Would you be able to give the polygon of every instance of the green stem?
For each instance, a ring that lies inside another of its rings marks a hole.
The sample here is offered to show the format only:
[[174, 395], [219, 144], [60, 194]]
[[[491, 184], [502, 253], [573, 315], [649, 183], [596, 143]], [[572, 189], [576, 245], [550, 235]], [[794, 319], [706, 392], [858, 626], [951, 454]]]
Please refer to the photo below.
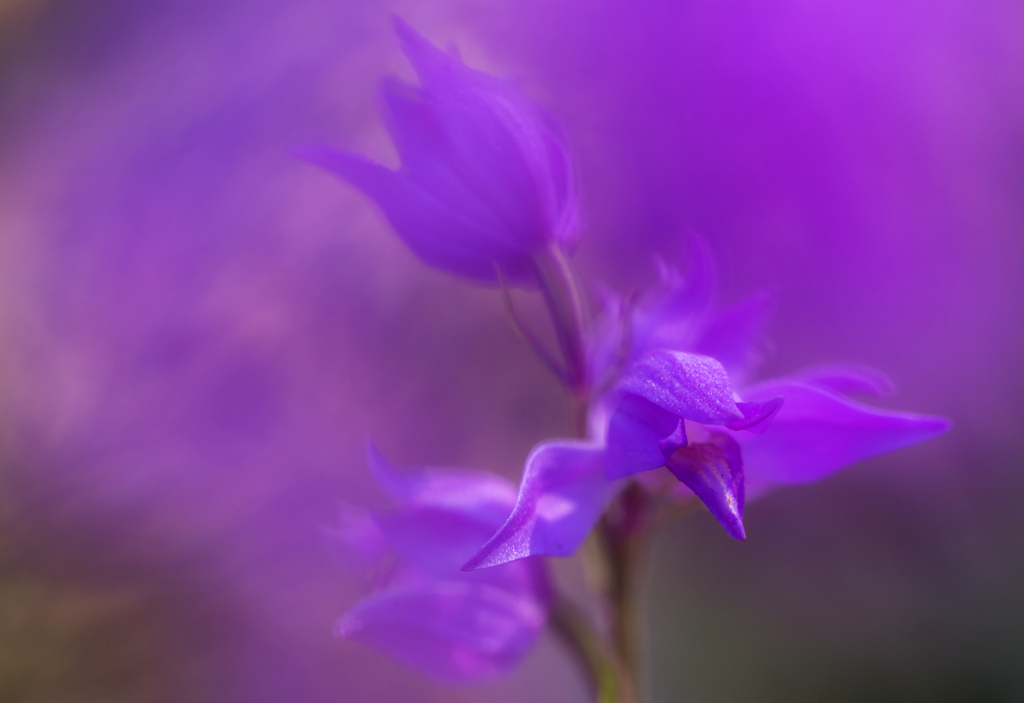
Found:
[[593, 690], [597, 703], [626, 703], [627, 699], [620, 697], [621, 679], [619, 668], [613, 658], [609, 656], [596, 632], [592, 629], [586, 616], [577, 608], [564, 599], [558, 598], [553, 605], [549, 617], [549, 625], [568, 647], [586, 673]]
[[646, 491], [637, 483], [631, 482], [619, 495], [599, 522], [598, 535], [608, 566], [608, 582], [605, 595], [612, 618], [612, 638], [617, 656], [622, 665], [630, 690], [631, 700], [636, 703], [642, 698], [642, 651], [638, 602], [638, 590], [646, 527], [646, 515], [649, 499]]

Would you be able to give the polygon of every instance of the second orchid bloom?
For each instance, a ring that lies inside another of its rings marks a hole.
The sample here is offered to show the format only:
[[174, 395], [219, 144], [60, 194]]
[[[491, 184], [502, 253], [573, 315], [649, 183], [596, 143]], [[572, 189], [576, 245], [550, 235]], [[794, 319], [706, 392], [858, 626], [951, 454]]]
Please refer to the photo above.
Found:
[[[651, 481], [677, 501], [700, 499], [733, 538], [744, 539], [743, 512], [747, 497], [759, 495], [776, 485], [814, 482], [858, 461], [928, 440], [950, 429], [947, 419], [872, 407], [851, 398], [849, 394], [888, 395], [892, 384], [879, 372], [857, 364], [812, 368], [784, 378], [748, 383], [759, 356], [757, 352], [771, 307], [762, 292], [730, 308], [713, 308], [715, 273], [706, 243], [693, 236], [691, 270], [685, 278], [675, 268], [663, 268], [660, 285], [632, 308], [622, 299], [610, 298], [593, 331], [591, 352], [599, 367], [597, 375], [611, 375], [609, 388], [591, 403], [591, 443], [545, 442], [535, 448], [528, 460], [517, 504], [506, 524], [466, 565], [474, 569], [534, 555], [562, 556], [583, 544], [609, 497], [624, 486], [626, 477], [667, 468], [683, 485]], [[554, 517], [544, 515], [548, 503], [562, 506]], [[714, 350], [723, 354], [722, 362], [706, 354]]]
[[298, 150], [300, 156], [342, 177], [376, 202], [403, 241], [428, 265], [481, 282], [496, 284], [500, 277], [516, 286], [536, 287], [537, 257], [546, 257], [552, 247], [563, 251], [573, 248], [579, 233], [579, 216], [572, 163], [556, 122], [510, 85], [465, 66], [457, 56], [437, 49], [399, 18], [394, 24], [403, 50], [421, 82], [419, 89], [389, 78], [380, 87], [387, 127], [402, 162], [397, 172], [361, 155], [322, 147]]

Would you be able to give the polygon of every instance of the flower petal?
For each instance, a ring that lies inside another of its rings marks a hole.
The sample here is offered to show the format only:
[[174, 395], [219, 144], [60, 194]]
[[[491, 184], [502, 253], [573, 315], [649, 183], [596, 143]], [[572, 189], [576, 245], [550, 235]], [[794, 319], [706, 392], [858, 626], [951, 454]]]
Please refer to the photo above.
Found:
[[535, 171], [538, 175], [538, 181], [541, 187], [545, 207], [549, 210], [555, 239], [565, 251], [571, 252], [579, 238], [581, 230], [581, 216], [574, 164], [561, 125], [545, 111], [538, 108], [538, 115], [546, 127], [541, 133], [544, 151], [535, 155]]
[[382, 82], [381, 93], [385, 107], [385, 121], [402, 163], [402, 172], [415, 184], [447, 208], [473, 223], [482, 240], [471, 244], [480, 250], [489, 244], [498, 252], [524, 249], [521, 245], [508, 239], [509, 235], [501, 221], [461, 179], [448, 161], [451, 146], [442, 127], [420, 91], [395, 79], [387, 78]]
[[619, 386], [620, 390], [643, 397], [664, 409], [682, 418], [705, 424], [724, 424], [731, 421], [744, 419], [743, 413], [737, 408], [729, 378], [721, 364], [709, 357], [664, 349], [658, 349], [648, 352], [627, 368]]
[[336, 174], [361, 190], [378, 204], [397, 233], [411, 250], [428, 265], [486, 283], [497, 283], [495, 264], [500, 265], [503, 275], [511, 282], [520, 283], [533, 278], [533, 265], [528, 255], [520, 248], [503, 248], [495, 244], [495, 237], [480, 225], [446, 206], [403, 175], [361, 155], [327, 148], [310, 147], [294, 150], [296, 156]]
[[717, 289], [718, 272], [713, 252], [707, 240], [691, 230], [687, 230], [686, 236], [689, 253], [689, 266], [684, 277], [677, 268], [669, 265], [660, 260], [656, 260], [662, 295], [650, 309], [659, 312], [663, 322], [672, 317], [699, 317], [712, 305]]
[[692, 349], [695, 335], [714, 298], [717, 284], [717, 272], [712, 251], [707, 241], [690, 230], [687, 235], [690, 252], [690, 264], [685, 277], [675, 268], [656, 258], [660, 286], [650, 298], [642, 302], [634, 312], [632, 333], [634, 350], [637, 355], [656, 348], [681, 349]]
[[359, 602], [342, 617], [335, 626], [335, 636], [362, 641], [428, 677], [449, 682], [477, 681], [496, 678], [510, 673], [535, 642], [546, 620], [546, 607], [529, 595], [516, 594], [485, 584], [456, 581], [452, 582], [432, 582], [382, 591]]
[[830, 391], [795, 380], [781, 379], [762, 383], [746, 390], [745, 396], [754, 400], [782, 395], [787, 399], [775, 418], [769, 431], [760, 437], [747, 439], [740, 435], [747, 474], [754, 480], [775, 483], [801, 483], [815, 481], [860, 460], [915, 444], [942, 434], [952, 426], [947, 419], [870, 407]]
[[705, 322], [692, 347], [694, 351], [714, 358], [720, 362], [735, 382], [748, 374], [761, 360], [757, 345], [764, 334], [775, 305], [776, 295], [765, 291], [754, 294], [730, 307], [712, 314]]
[[893, 395], [895, 387], [892, 381], [882, 372], [864, 364], [838, 364], [816, 367], [799, 372], [788, 378], [798, 380], [809, 385], [823, 387], [842, 394], [862, 394], [886, 397]]
[[323, 527], [321, 531], [327, 550], [345, 570], [353, 574], [362, 574], [374, 568], [386, 554], [388, 549], [387, 540], [366, 510], [342, 502], [339, 507], [339, 520], [337, 526]]
[[446, 511], [489, 526], [493, 529], [505, 522], [517, 499], [516, 487], [505, 478], [489, 472], [466, 469], [427, 467], [396, 469], [381, 455], [371, 443], [367, 442], [367, 460], [372, 473], [380, 486], [402, 504], [410, 504]]
[[739, 445], [732, 437], [724, 433], [711, 431], [705, 442], [691, 444], [675, 452], [670, 458], [667, 465], [670, 471], [702, 500], [731, 537], [739, 540], [746, 539], [742, 521], [744, 502], [744, 483], [743, 462]]
[[374, 520], [389, 543], [410, 563], [424, 572], [438, 576], [457, 571], [494, 533], [501, 524], [481, 520], [465, 512], [431, 506], [411, 505], [393, 510], [374, 512]]
[[626, 300], [602, 284], [597, 284], [594, 291], [600, 301], [600, 310], [586, 330], [587, 336], [588, 358], [590, 362], [590, 378], [594, 379], [596, 387], [603, 389], [609, 386], [629, 353], [629, 336], [627, 329], [630, 323], [628, 316], [630, 309]]
[[623, 394], [609, 421], [607, 435], [606, 469], [608, 478], [613, 480], [664, 466], [668, 457], [679, 448], [685, 446], [687, 442], [682, 419], [672, 413], [637, 395]]
[[737, 406], [744, 418], [726, 423], [726, 427], [733, 430], [748, 430], [756, 434], [763, 434], [768, 428], [772, 420], [782, 406], [784, 401], [783, 397], [779, 396], [764, 402], [737, 402]]
[[547, 199], [553, 194], [550, 136], [536, 107], [509, 85], [483, 73], [469, 69], [455, 57], [439, 49], [397, 17], [394, 23], [403, 50], [417, 74], [448, 141], [446, 160], [458, 173], [460, 178], [505, 224], [510, 236], [529, 249], [540, 248], [553, 232], [552, 212]]
[[597, 444], [566, 440], [543, 443], [534, 448], [527, 460], [517, 502], [509, 518], [496, 534], [462, 568], [470, 570], [493, 566], [535, 555], [566, 556], [573, 553], [588, 535], [612, 493], [613, 485], [605, 476], [603, 447]]

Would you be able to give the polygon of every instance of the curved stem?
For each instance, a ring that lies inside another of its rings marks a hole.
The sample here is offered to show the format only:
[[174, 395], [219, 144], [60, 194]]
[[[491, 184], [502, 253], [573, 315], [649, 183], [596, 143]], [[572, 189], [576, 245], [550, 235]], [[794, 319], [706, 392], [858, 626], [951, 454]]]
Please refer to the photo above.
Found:
[[552, 321], [565, 366], [567, 386], [574, 396], [587, 397], [589, 389], [589, 382], [583, 328], [583, 316], [580, 296], [565, 256], [555, 244], [535, 257], [539, 281]]
[[507, 314], [514, 332], [524, 341], [528, 344], [561, 382], [565, 385], [569, 384], [566, 372], [557, 362], [547, 350], [545, 346], [529, 329], [520, 319], [515, 310], [511, 295], [500, 269], [496, 266], [496, 271]]

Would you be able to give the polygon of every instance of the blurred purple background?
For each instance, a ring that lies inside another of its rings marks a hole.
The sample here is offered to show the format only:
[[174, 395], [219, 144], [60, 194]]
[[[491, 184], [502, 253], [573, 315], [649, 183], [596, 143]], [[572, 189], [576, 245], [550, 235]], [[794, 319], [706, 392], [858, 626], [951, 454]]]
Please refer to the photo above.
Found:
[[318, 537], [340, 498], [360, 504], [378, 499], [361, 459], [367, 434], [397, 463], [477, 466], [516, 478], [530, 445], [565, 431], [563, 400], [554, 382], [507, 326], [499, 296], [427, 269], [402, 247], [373, 206], [352, 189], [288, 156], [297, 143], [328, 143], [396, 162], [377, 112], [376, 83], [385, 72], [411, 77], [389, 28], [398, 12], [437, 43], [458, 42], [468, 63], [513, 81], [562, 120], [575, 146], [589, 227], [575, 259], [585, 276], [638, 290], [655, 275], [650, 256], [686, 257], [681, 231], [691, 226], [708, 238], [723, 264], [725, 302], [767, 285], [781, 290], [766, 376], [828, 361], [860, 360], [890, 373], [901, 391], [887, 406], [952, 417], [954, 431], [930, 443], [867, 462], [817, 485], [781, 490], [747, 507], [748, 541], [733, 543], [705, 513], [668, 528], [655, 539], [649, 578], [650, 661], [656, 701], [1011, 701], [1024, 699], [1024, 433], [1020, 431], [1024, 339], [1024, 5], [1014, 0], [699, 1], [455, 0], [434, 2], [9, 0], [0, 4], [0, 694], [4, 701], [586, 701], [585, 688], [550, 639], [507, 681], [453, 691], [424, 681], [371, 651], [330, 637], [331, 623], [358, 597], [358, 584], [332, 563]]

